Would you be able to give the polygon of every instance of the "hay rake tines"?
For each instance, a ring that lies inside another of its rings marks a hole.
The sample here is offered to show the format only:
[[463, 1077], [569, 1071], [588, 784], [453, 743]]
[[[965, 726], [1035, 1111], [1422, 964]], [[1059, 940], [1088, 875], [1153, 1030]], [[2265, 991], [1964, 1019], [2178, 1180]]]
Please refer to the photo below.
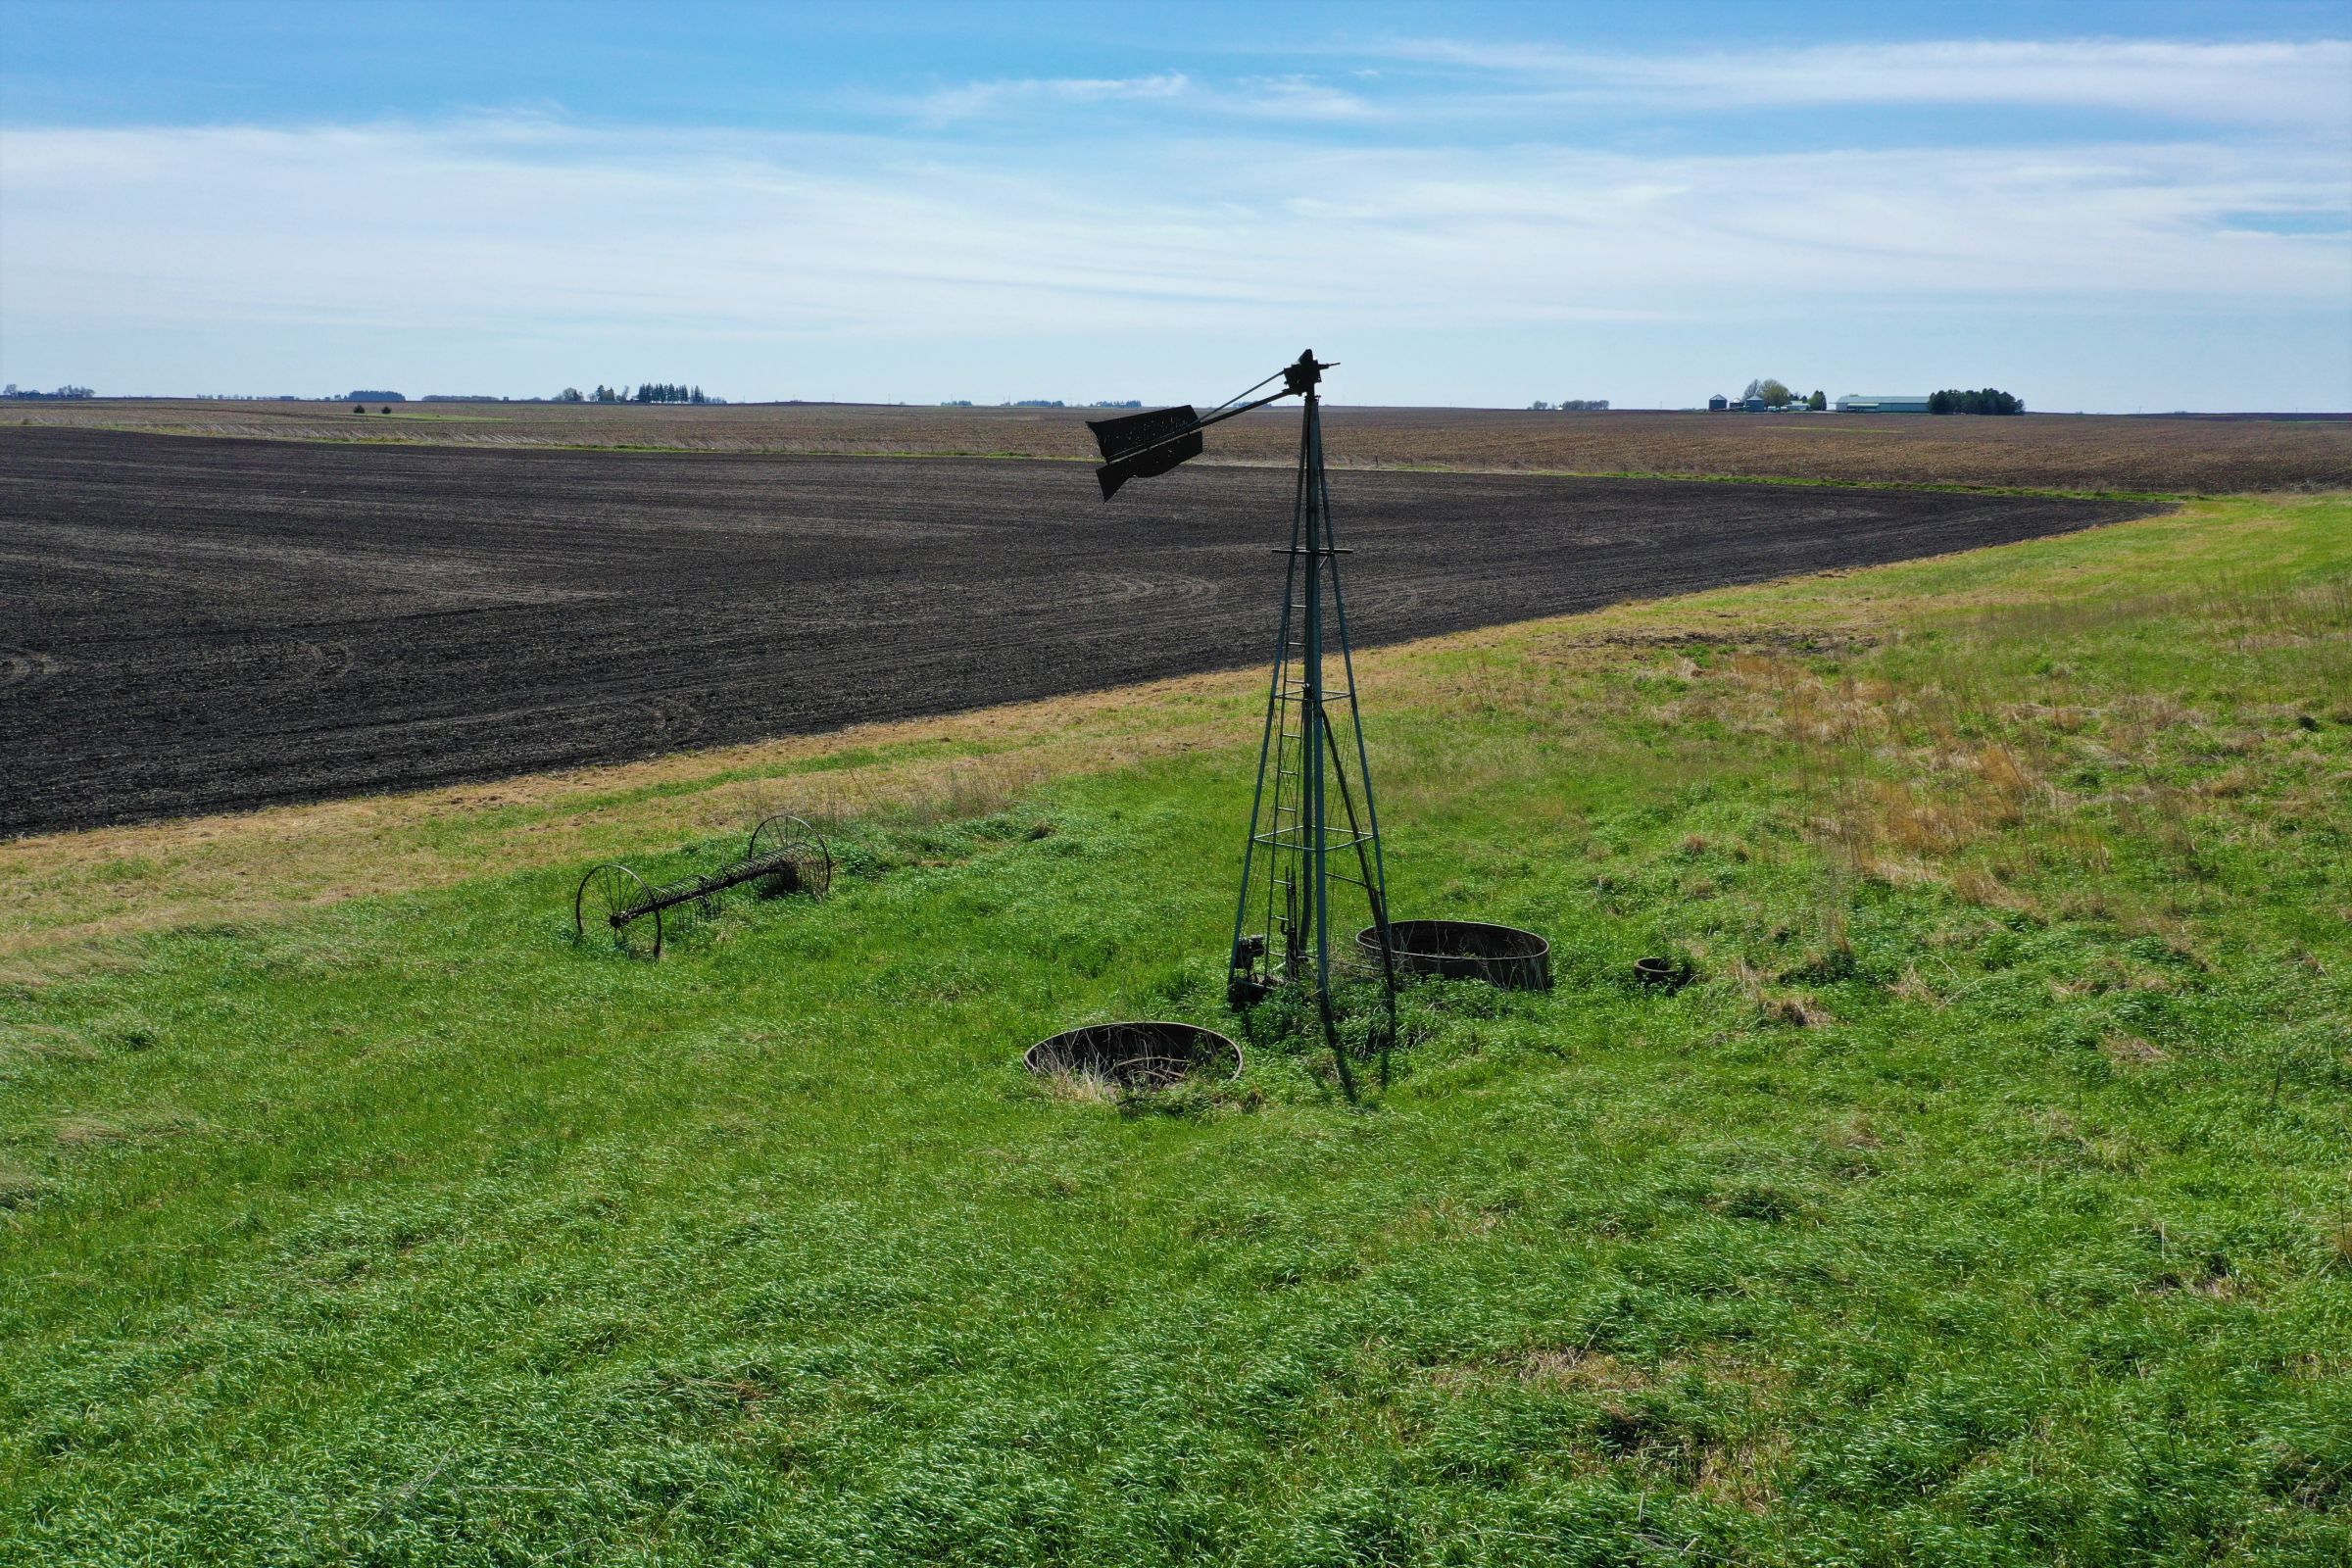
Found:
[[826, 843], [806, 820], [781, 813], [762, 820], [751, 835], [746, 856], [712, 872], [652, 887], [630, 868], [618, 863], [600, 864], [586, 872], [574, 897], [575, 938], [585, 942], [593, 929], [610, 929], [616, 946], [633, 956], [660, 957], [664, 936], [663, 911], [693, 903], [707, 915], [716, 913], [720, 896], [727, 888], [754, 882], [766, 897], [800, 894], [821, 899], [829, 889], [832, 863]]

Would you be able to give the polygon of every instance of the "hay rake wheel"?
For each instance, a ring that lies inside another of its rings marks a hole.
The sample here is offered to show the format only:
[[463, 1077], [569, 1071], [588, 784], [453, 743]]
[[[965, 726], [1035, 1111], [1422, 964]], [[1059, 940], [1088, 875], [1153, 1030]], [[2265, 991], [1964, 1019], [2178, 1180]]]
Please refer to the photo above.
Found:
[[752, 833], [747, 850], [747, 861], [758, 862], [783, 857], [774, 868], [759, 879], [758, 890], [767, 898], [799, 893], [821, 899], [828, 893], [833, 866], [827, 843], [808, 822], [798, 816], [780, 813], [763, 819]]
[[627, 866], [610, 862], [595, 866], [585, 874], [575, 895], [575, 938], [584, 943], [596, 929], [610, 933], [615, 946], [634, 956], [660, 957], [663, 933], [662, 911], [646, 882]]

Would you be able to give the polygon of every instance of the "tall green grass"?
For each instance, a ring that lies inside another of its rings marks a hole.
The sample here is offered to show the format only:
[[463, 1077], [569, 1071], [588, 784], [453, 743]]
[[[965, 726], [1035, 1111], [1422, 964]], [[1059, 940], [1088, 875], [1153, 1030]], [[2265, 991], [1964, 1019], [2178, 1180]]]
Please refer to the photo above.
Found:
[[[1444, 984], [1413, 989], [1392, 1087], [1349, 1108], [1317, 1052], [1229, 1019], [1220, 963], [1247, 788], [1246, 710], [1229, 749], [1073, 776], [973, 782], [881, 808], [832, 802], [841, 874], [827, 904], [738, 898], [650, 966], [569, 938], [570, 868], [514, 873], [276, 920], [167, 932], [0, 994], [0, 1560], [32, 1562], [1615, 1563], [2337, 1562], [2352, 1552], [2352, 505], [2241, 503], [1999, 552], [1499, 632], [1367, 661], [1396, 913], [1503, 919], [1551, 936], [1559, 988], [1541, 998]], [[1193, 1017], [1250, 1040], [1243, 1080], [1123, 1100], [1060, 1096], [1018, 1070], [1023, 1046], [1069, 1024], [1124, 1016]], [[715, 835], [646, 856], [649, 876], [703, 866], [734, 848]], [[1694, 983], [1661, 995], [1630, 981], [1642, 955], [1680, 955]], [[775, 803], [827, 807], [812, 774]]]

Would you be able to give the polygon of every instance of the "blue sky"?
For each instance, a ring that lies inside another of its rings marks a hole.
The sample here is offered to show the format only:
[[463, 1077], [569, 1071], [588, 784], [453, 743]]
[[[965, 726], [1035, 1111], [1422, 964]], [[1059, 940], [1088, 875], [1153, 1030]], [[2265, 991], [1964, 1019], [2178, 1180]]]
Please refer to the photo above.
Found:
[[735, 398], [1213, 400], [1309, 345], [1341, 362], [1337, 401], [1507, 406], [1570, 396], [1683, 407], [1765, 373], [1832, 393], [1999, 384], [2046, 410], [2352, 409], [2352, 4], [1847, 6], [858, 5], [842, 7], [11, 3], [0, 16], [0, 378], [122, 393], [553, 392], [564, 385], [680, 378]]

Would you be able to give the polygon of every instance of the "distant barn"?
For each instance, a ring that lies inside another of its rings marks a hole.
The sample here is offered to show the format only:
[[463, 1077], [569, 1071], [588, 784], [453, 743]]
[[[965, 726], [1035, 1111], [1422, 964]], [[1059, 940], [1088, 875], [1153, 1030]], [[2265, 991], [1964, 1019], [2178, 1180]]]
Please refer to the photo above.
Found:
[[1930, 414], [1930, 396], [1926, 394], [1912, 395], [1872, 395], [1848, 394], [1838, 399], [1836, 406], [1838, 412], [1850, 413]]

